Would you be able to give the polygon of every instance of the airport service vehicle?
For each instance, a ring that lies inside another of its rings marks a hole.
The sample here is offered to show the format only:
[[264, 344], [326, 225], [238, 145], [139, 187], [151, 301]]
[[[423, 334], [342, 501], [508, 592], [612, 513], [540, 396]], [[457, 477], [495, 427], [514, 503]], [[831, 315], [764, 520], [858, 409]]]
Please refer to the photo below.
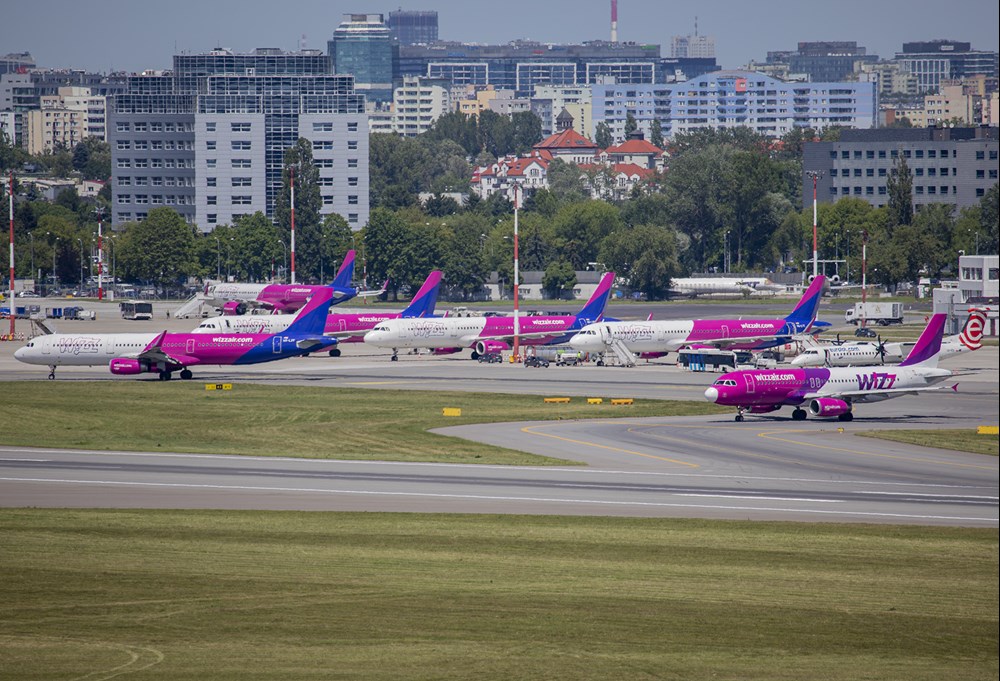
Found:
[[737, 406], [736, 421], [743, 421], [745, 412], [764, 414], [774, 412], [786, 405], [794, 407], [792, 420], [805, 420], [807, 412], [815, 417], [852, 421], [854, 404], [879, 401], [943, 388], [933, 385], [953, 376], [952, 371], [937, 367], [946, 314], [935, 314], [905, 360], [898, 365], [867, 369], [845, 368], [805, 368], [737, 371], [729, 373], [715, 381], [704, 393], [706, 399], [716, 404]]
[[[854, 342], [837, 345], [824, 345], [806, 349], [791, 361], [792, 366], [863, 366], [898, 362], [902, 360], [915, 344], [911, 342], [874, 343], [860, 342]], [[975, 351], [982, 347], [983, 331], [987, 316], [987, 308], [971, 308], [963, 329], [960, 333], [942, 339], [939, 359], [943, 359], [966, 352]]]
[[[398, 348], [432, 348], [437, 355], [461, 352], [465, 348], [473, 348], [472, 360], [488, 352], [501, 352], [509, 349], [515, 333], [513, 316], [421, 319], [392, 319], [379, 324], [365, 335], [364, 343], [393, 350], [392, 361], [397, 361]], [[573, 315], [520, 316], [518, 334], [523, 345], [560, 344], [570, 334], [602, 318], [614, 278], [614, 272], [608, 272], [601, 279], [593, 295], [578, 313]]]
[[858, 327], [855, 331], [855, 336], [865, 338], [876, 338], [878, 334], [872, 329], [868, 327]]
[[782, 319], [698, 320], [650, 320], [639, 322], [614, 322], [604, 321], [586, 326], [578, 333], [570, 338], [569, 344], [575, 349], [590, 353], [603, 353], [616, 348], [619, 354], [630, 352], [646, 358], [660, 357], [685, 347], [698, 346], [726, 349], [763, 349], [787, 343], [795, 335], [814, 331], [829, 324], [815, 321], [825, 279], [821, 274], [811, 283], [790, 315]]
[[[433, 317], [442, 276], [442, 271], [436, 270], [431, 272], [408, 306], [403, 311], [377, 311], [331, 312], [327, 317], [324, 334], [338, 339], [339, 343], [363, 343], [364, 334], [379, 323], [389, 319]], [[277, 333], [285, 329], [294, 320], [294, 315], [286, 314], [265, 315], [253, 314], [234, 316], [224, 315], [207, 319], [191, 332], [194, 333]], [[342, 353], [337, 346], [329, 350], [330, 356], [337, 357]]]
[[121, 302], [119, 306], [122, 318], [128, 320], [152, 320], [152, 304], [144, 301], [129, 300]]
[[859, 302], [845, 312], [845, 321], [856, 325], [860, 324], [873, 323], [883, 326], [891, 324], [901, 324], [903, 320], [903, 304], [898, 302]]
[[769, 279], [762, 277], [736, 278], [725, 277], [706, 277], [702, 278], [674, 278], [670, 280], [670, 287], [668, 291], [670, 295], [695, 297], [699, 295], [726, 294], [739, 294], [748, 295], [757, 292], [774, 294], [785, 290], [784, 286], [776, 284]]
[[207, 286], [205, 292], [205, 301], [221, 308], [224, 315], [242, 315], [251, 309], [261, 307], [280, 313], [292, 313], [304, 305], [309, 298], [322, 289], [333, 288], [332, 305], [340, 304], [355, 297], [375, 296], [385, 292], [387, 281], [380, 290], [361, 291], [351, 285], [354, 271], [355, 251], [349, 249], [331, 285], [220, 283]]
[[500, 352], [488, 352], [478, 356], [477, 360], [481, 363], [503, 363], [503, 357]]
[[53, 334], [36, 337], [14, 353], [15, 359], [30, 364], [47, 365], [50, 369], [49, 379], [54, 379], [57, 366], [90, 366], [107, 365], [111, 373], [117, 375], [135, 375], [149, 372], [158, 373], [160, 380], [170, 380], [172, 372], [178, 371], [181, 379], [191, 379], [193, 375], [189, 367], [199, 365], [238, 365], [262, 363], [322, 350], [336, 344], [336, 339], [324, 336], [323, 329], [334, 289], [326, 286], [304, 306], [289, 327], [278, 334], [193, 334], [189, 333], [69, 334]]
[[550, 363], [547, 359], [533, 355], [526, 357], [523, 363], [525, 367], [545, 368], [549, 367]]

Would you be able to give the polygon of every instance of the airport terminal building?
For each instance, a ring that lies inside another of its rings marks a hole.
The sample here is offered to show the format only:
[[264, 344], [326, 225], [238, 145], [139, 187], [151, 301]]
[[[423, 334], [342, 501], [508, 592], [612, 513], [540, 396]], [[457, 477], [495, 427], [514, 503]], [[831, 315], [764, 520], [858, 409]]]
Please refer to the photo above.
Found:
[[284, 152], [300, 138], [310, 139], [320, 178], [323, 214], [340, 213], [355, 231], [367, 224], [369, 208], [368, 129], [364, 95], [356, 92], [352, 75], [332, 75], [329, 57], [317, 51], [290, 53], [263, 48], [244, 55], [220, 49], [201, 55], [175, 55], [173, 71], [129, 78], [127, 93], [114, 97], [109, 107], [108, 134], [112, 157], [112, 224], [144, 220], [150, 208], [169, 206], [204, 232], [258, 210], [273, 218], [275, 201], [281, 189]]

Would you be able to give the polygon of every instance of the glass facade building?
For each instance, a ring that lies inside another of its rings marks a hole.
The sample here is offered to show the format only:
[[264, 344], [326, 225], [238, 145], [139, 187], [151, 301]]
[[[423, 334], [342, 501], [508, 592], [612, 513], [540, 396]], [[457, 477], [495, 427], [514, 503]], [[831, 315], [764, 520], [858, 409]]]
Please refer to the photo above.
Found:
[[434, 11], [420, 11], [398, 10], [389, 12], [387, 25], [393, 37], [400, 45], [429, 44], [438, 41], [438, 13]]
[[339, 74], [354, 76], [355, 87], [371, 101], [379, 103], [391, 102], [398, 55], [398, 48], [381, 14], [347, 14], [334, 32], [333, 37], [328, 43], [328, 52], [332, 59], [334, 71]]

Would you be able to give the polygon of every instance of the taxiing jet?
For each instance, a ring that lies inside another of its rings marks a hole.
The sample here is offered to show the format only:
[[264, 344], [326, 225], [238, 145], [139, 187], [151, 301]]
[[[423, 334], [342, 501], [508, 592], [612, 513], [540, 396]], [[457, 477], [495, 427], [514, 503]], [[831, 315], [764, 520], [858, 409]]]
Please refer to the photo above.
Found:
[[[339, 343], [351, 342], [358, 343], [363, 342], [364, 334], [381, 322], [397, 318], [420, 318], [433, 317], [443, 272], [436, 270], [431, 272], [408, 306], [403, 311], [330, 312], [326, 320], [324, 334], [338, 339]], [[278, 333], [287, 328], [294, 318], [294, 315], [278, 314], [274, 315], [262, 315], [220, 316], [204, 320], [192, 333]], [[337, 346], [329, 350], [330, 356], [337, 357], [342, 353]]]
[[713, 347], [723, 349], [763, 349], [786, 343], [795, 335], [816, 331], [829, 324], [816, 321], [825, 278], [821, 274], [811, 283], [790, 315], [782, 319], [698, 320], [649, 320], [641, 322], [616, 322], [604, 321], [586, 326], [581, 331], [570, 338], [569, 343], [576, 350], [592, 353], [606, 352], [613, 344], [620, 343], [629, 351], [644, 357], [662, 356], [688, 346]]
[[[869, 342], [851, 342], [838, 345], [824, 345], [806, 348], [790, 362], [792, 366], [865, 366], [900, 362], [915, 344], [908, 342], [873, 343]], [[944, 359], [958, 354], [978, 350], [981, 346], [988, 308], [970, 308], [970, 313], [961, 333], [943, 338], [939, 359]]]
[[349, 249], [331, 285], [220, 283], [207, 286], [205, 292], [207, 302], [221, 307], [224, 315], [244, 315], [249, 309], [262, 308], [281, 313], [292, 313], [302, 307], [308, 299], [321, 289], [333, 287], [332, 305], [340, 304], [355, 297], [367, 297], [380, 295], [385, 292], [387, 283], [379, 290], [368, 290], [360, 291], [350, 284], [353, 278], [355, 259], [355, 251]]
[[110, 372], [116, 375], [134, 375], [149, 372], [158, 373], [160, 380], [170, 380], [172, 372], [177, 371], [182, 379], [190, 379], [194, 376], [188, 367], [199, 365], [241, 365], [267, 362], [323, 350], [336, 344], [338, 340], [323, 335], [326, 317], [334, 292], [331, 287], [322, 287], [299, 312], [286, 330], [273, 334], [260, 333], [202, 334], [181, 333], [71, 334], [54, 334], [37, 337], [15, 352], [15, 358], [28, 364], [47, 365], [50, 369], [49, 379], [54, 379], [57, 366], [89, 366], [108, 365]]
[[897, 365], [870, 369], [826, 368], [746, 370], [727, 373], [705, 391], [705, 398], [711, 402], [737, 407], [736, 421], [743, 421], [743, 413], [762, 414], [773, 412], [785, 405], [793, 406], [792, 418], [799, 421], [806, 418], [805, 404], [809, 413], [816, 417], [828, 418], [835, 417], [842, 421], [853, 421], [853, 406], [858, 403], [875, 402], [942, 388], [934, 385], [953, 375], [952, 371], [937, 367], [946, 314], [933, 314], [929, 323], [904, 361]]
[[[365, 335], [364, 343], [393, 350], [392, 361], [398, 360], [398, 348], [418, 348], [433, 349], [437, 355], [455, 353], [471, 347], [473, 360], [486, 353], [507, 351], [514, 336], [514, 318], [509, 316], [418, 319], [393, 319], [380, 323]], [[576, 315], [520, 316], [518, 337], [526, 345], [543, 345], [565, 342], [567, 335], [594, 321], [602, 319], [614, 279], [614, 272], [608, 272], [601, 279], [594, 293], [581, 310]]]
[[699, 295], [726, 294], [741, 294], [748, 295], [757, 292], [777, 293], [785, 290], [784, 286], [776, 284], [769, 279], [762, 277], [741, 278], [721, 277], [706, 277], [702, 278], [671, 278], [668, 294], [675, 296], [684, 296], [695, 297]]

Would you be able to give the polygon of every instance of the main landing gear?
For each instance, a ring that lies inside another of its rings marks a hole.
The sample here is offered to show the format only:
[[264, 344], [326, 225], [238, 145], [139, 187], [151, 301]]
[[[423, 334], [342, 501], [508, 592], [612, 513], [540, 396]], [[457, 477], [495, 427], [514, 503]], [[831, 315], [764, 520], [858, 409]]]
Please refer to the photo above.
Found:
[[341, 350], [338, 348], [334, 348], [330, 350], [329, 351], [329, 356], [334, 358], [342, 356], [341, 355]]
[[801, 421], [806, 419], [807, 414], [805, 410], [798, 408], [792, 411], [792, 419], [797, 421]]
[[[159, 380], [163, 381], [167, 381], [171, 380], [172, 376], [171, 372], [168, 370], [160, 370], [158, 373]], [[191, 370], [184, 368], [179, 373], [179, 377], [183, 380], [189, 380], [193, 378], [193, 373]]]
[[844, 422], [853, 421], [853, 413], [849, 411], [838, 415], [838, 420]]

